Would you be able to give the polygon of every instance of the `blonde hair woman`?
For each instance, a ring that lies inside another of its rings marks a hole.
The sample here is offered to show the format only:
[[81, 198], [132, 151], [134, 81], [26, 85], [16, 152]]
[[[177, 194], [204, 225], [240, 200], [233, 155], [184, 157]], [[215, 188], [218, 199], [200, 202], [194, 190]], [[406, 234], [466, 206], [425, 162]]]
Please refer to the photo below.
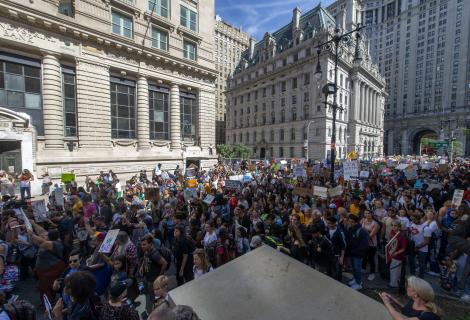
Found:
[[[387, 309], [394, 320], [402, 320], [406, 319], [413, 320], [441, 320], [441, 312], [438, 306], [434, 302], [434, 292], [430, 284], [426, 281], [420, 278], [411, 275], [407, 280], [406, 285], [407, 295], [410, 299], [406, 304], [402, 304], [392, 296], [385, 292], [379, 293]], [[401, 312], [397, 311], [392, 304], [393, 302], [400, 306]]]
[[193, 269], [194, 279], [196, 279], [200, 277], [204, 274], [213, 270], [213, 269], [205, 252], [203, 248], [197, 248], [193, 253], [193, 265], [194, 263]]
[[169, 296], [168, 297], [169, 283], [169, 278], [165, 275], [159, 275], [153, 283], [153, 288], [155, 296], [155, 299], [152, 310], [154, 310], [158, 308], [169, 307], [170, 307]]

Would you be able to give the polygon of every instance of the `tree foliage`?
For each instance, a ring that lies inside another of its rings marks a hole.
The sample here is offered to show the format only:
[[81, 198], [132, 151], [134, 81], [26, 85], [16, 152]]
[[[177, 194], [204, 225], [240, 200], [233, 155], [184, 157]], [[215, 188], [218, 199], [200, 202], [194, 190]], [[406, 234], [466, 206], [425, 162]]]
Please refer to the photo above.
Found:
[[216, 150], [217, 148], [217, 153], [223, 158], [235, 158], [246, 159], [250, 158], [252, 154], [251, 149], [243, 145], [231, 145], [219, 144], [221, 145], [217, 145]]

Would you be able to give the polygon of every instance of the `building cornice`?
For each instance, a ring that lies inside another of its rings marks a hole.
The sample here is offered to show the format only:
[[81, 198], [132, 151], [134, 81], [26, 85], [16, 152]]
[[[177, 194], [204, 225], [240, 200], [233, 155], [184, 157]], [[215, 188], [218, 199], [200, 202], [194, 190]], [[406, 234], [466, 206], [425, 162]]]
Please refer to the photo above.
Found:
[[147, 58], [161, 59], [161, 62], [170, 63], [173, 65], [177, 65], [181, 68], [191, 70], [213, 80], [217, 78], [218, 73], [215, 69], [209, 68], [169, 54], [165, 54], [160, 50], [158, 51], [150, 47], [140, 46], [132, 40], [109, 33], [102, 32], [92, 28], [92, 26], [85, 26], [78, 24], [72, 19], [66, 16], [63, 17], [59, 15], [55, 16], [29, 8], [7, 0], [0, 3], [0, 16], [6, 16], [14, 21], [19, 21], [32, 27], [44, 29], [48, 34], [52, 31], [84, 40], [92, 41], [103, 47], [109, 47], [113, 46], [120, 50], [124, 50], [124, 52], [133, 52], [142, 55], [147, 56]]

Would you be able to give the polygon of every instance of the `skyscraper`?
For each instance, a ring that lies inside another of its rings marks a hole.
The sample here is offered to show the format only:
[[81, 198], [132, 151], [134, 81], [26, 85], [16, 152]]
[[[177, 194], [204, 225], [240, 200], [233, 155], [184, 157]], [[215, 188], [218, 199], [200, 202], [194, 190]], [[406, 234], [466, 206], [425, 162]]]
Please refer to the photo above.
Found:
[[215, 36], [214, 40], [215, 48], [215, 67], [218, 73], [217, 79], [215, 85], [216, 95], [215, 99], [216, 111], [216, 144], [225, 144], [225, 130], [226, 104], [225, 91], [227, 88], [227, 79], [232, 75], [235, 68], [238, 65], [241, 55], [248, 47], [250, 35], [222, 20], [220, 17], [216, 16], [215, 27]]
[[328, 8], [340, 27], [348, 29], [350, 23], [361, 22], [365, 25], [369, 51], [372, 58], [378, 65], [387, 82], [386, 90], [388, 94], [385, 103], [385, 153], [390, 154], [418, 154], [423, 151], [423, 138], [427, 138], [444, 141], [454, 137], [458, 142], [455, 154], [468, 154], [470, 150], [469, 129], [470, 121], [470, 1], [458, 0], [338, 0]]

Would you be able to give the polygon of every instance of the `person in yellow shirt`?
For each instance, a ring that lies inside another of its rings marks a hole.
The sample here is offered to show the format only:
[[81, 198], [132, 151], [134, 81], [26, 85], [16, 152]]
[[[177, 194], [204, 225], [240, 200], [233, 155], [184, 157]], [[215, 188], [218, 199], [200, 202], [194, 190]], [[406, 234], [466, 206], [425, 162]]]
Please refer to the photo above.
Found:
[[353, 197], [352, 199], [352, 203], [350, 204], [348, 209], [349, 213], [355, 215], [355, 216], [359, 216], [360, 210], [359, 203], [360, 199], [357, 197]]
[[301, 224], [305, 224], [305, 216], [303, 212], [302, 212], [300, 208], [300, 204], [299, 203], [295, 203], [290, 215], [293, 216], [291, 215], [297, 214], [300, 218], [300, 222]]

